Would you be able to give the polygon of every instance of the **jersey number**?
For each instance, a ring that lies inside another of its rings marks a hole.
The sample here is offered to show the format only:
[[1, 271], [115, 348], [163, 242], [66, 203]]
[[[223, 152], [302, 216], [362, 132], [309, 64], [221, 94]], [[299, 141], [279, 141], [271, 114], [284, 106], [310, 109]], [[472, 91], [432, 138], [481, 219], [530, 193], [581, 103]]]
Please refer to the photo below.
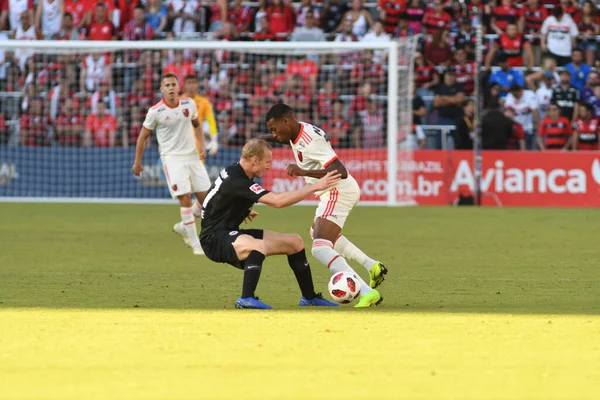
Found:
[[315, 133], [324, 138], [327, 142], [329, 141], [327, 137], [327, 136], [323, 130], [318, 127], [311, 125]]

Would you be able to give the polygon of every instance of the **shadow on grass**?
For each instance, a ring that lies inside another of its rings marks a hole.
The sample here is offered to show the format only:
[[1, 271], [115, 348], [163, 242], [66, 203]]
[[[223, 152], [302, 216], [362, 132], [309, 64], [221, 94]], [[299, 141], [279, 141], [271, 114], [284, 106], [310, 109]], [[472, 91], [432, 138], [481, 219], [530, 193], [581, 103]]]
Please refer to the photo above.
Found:
[[[242, 274], [225, 273], [206, 281], [203, 276], [192, 274], [149, 273], [145, 274], [85, 273], [0, 274], [0, 309], [31, 308], [76, 309], [127, 309], [212, 310], [234, 309], [234, 301], [239, 296]], [[380, 306], [369, 308], [369, 312], [418, 313], [474, 313], [600, 315], [600, 281], [584, 279], [509, 279], [442, 277], [405, 277], [391, 281], [387, 281], [379, 288], [384, 300]], [[280, 274], [267, 274], [261, 280], [256, 295], [276, 309], [291, 310], [301, 309], [297, 304], [300, 294], [294, 282], [287, 279], [278, 279]], [[361, 311], [347, 305], [340, 307], [340, 311]], [[321, 283], [316, 291], [325, 290]]]

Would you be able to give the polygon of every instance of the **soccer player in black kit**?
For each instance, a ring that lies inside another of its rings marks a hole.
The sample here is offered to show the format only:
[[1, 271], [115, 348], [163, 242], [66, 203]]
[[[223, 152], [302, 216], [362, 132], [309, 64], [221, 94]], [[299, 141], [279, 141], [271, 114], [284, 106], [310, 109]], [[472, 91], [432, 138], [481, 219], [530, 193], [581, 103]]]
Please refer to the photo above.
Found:
[[299, 306], [337, 306], [337, 304], [324, 299], [321, 294], [315, 293], [310, 266], [305, 253], [303, 240], [298, 234], [284, 234], [267, 230], [253, 229], [241, 230], [239, 226], [243, 221], [250, 222], [259, 214], [251, 208], [258, 202], [277, 208], [285, 207], [299, 202], [315, 192], [327, 189], [340, 182], [340, 174], [336, 172], [329, 173], [318, 181], [301, 189], [277, 194], [270, 192], [252, 180], [262, 176], [270, 167], [272, 157], [270, 145], [259, 139], [252, 139], [244, 146], [240, 161], [222, 170], [209, 190], [203, 203], [200, 240], [203, 249], [207, 257], [215, 262], [227, 263], [244, 271], [242, 294], [235, 304], [236, 308], [269, 309], [273, 308], [255, 298], [255, 292], [260, 276], [265, 257], [273, 255], [287, 255], [289, 264], [295, 275], [302, 293]]

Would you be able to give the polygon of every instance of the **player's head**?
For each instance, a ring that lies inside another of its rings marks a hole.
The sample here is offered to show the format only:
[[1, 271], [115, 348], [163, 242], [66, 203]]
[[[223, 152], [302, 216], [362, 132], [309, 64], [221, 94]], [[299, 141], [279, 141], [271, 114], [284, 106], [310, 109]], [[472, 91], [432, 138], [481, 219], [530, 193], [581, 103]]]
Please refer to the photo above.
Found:
[[160, 91], [165, 99], [172, 101], [176, 100], [179, 93], [179, 85], [178, 80], [176, 75], [169, 73], [162, 75], [161, 80]]
[[592, 116], [594, 110], [592, 104], [585, 102], [581, 104], [579, 108], [579, 115], [582, 119], [586, 119], [586, 120]]
[[184, 91], [188, 94], [196, 94], [198, 90], [198, 86], [199, 84], [198, 79], [196, 75], [187, 75], [184, 80]]
[[294, 132], [294, 128], [296, 128], [298, 123], [294, 117], [291, 107], [283, 103], [277, 103], [267, 112], [265, 120], [267, 127], [275, 138], [280, 143], [289, 143], [293, 135], [298, 133]]
[[261, 139], [250, 139], [244, 146], [242, 150], [241, 160], [240, 163], [246, 172], [251, 172], [252, 178], [257, 177], [262, 177], [266, 171], [268, 171], [271, 167], [272, 156], [271, 147], [267, 142]]

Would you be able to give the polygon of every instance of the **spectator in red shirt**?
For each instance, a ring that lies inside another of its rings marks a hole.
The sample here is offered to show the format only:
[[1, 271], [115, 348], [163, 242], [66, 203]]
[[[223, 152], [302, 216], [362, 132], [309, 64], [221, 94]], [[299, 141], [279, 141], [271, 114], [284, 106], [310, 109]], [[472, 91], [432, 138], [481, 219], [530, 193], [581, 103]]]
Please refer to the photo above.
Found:
[[234, 6], [228, 10], [227, 18], [229, 22], [233, 23], [238, 33], [246, 33], [249, 31], [253, 18], [253, 13], [250, 7], [243, 6], [244, 0], [234, 0]]
[[[153, 37], [153, 30], [151, 25], [146, 21], [145, 10], [143, 6], [139, 5], [134, 10], [133, 15], [133, 19], [126, 24], [123, 31], [123, 39], [129, 41], [134, 41], [151, 40]], [[131, 50], [125, 52], [125, 62], [137, 62], [139, 59], [141, 54], [141, 50]]]
[[83, 118], [73, 99], [67, 98], [61, 108], [61, 114], [57, 117], [55, 125], [58, 138], [58, 142], [60, 146], [69, 147], [80, 147], [83, 130]]
[[123, 29], [134, 17], [135, 8], [140, 7], [144, 8], [140, 1], [141, 0], [117, 0], [118, 8], [120, 11], [120, 28]]
[[132, 107], [136, 106], [142, 109], [146, 109], [151, 107], [154, 102], [154, 94], [145, 90], [145, 84], [143, 78], [138, 78], [140, 79], [135, 80], [132, 88], [127, 97], [127, 101], [128, 107]]
[[501, 34], [499, 38], [496, 40], [492, 49], [488, 54], [486, 58], [486, 66], [489, 70], [497, 52], [502, 52], [508, 59], [508, 64], [510, 68], [521, 67], [525, 65], [525, 58], [527, 61], [527, 67], [529, 70], [533, 68], [534, 62], [533, 52], [530, 43], [523, 35], [519, 33], [516, 24], [511, 22], [506, 27], [506, 33]]
[[298, 111], [309, 114], [311, 110], [312, 100], [312, 92], [304, 90], [303, 82], [303, 78], [301, 74], [296, 74], [292, 76], [291, 84], [289, 83], [286, 91], [283, 97], [285, 103], [290, 105], [294, 110], [300, 110]]
[[30, 100], [28, 110], [21, 116], [20, 123], [20, 138], [22, 146], [29, 146], [33, 147], [38, 146], [50, 146], [49, 134], [50, 122], [49, 118], [45, 113], [45, 109], [43, 99], [39, 97], [35, 97]]
[[579, 108], [579, 117], [576, 121], [575, 130], [573, 133], [573, 150], [579, 150], [596, 151], [600, 150], [599, 143], [600, 145], [599, 136], [600, 120], [592, 115], [594, 110], [592, 105], [588, 103], [582, 103]]
[[[9, 133], [8, 129], [4, 115], [0, 114], [0, 146], [5, 145], [8, 143], [9, 137]], [[0, 104], [0, 108], [1, 110], [1, 106]]]
[[304, 89], [313, 93], [316, 91], [316, 86], [318, 74], [318, 67], [316, 63], [312, 60], [308, 58], [304, 55], [298, 57], [295, 61], [291, 61], [287, 63], [286, 70], [286, 75], [290, 78], [294, 75], [299, 74], [302, 76], [304, 84]]
[[457, 77], [457, 83], [461, 84], [463, 87], [466, 95], [471, 95], [474, 90], [474, 77], [476, 74], [476, 64], [473, 62], [467, 62], [467, 54], [464, 48], [457, 48], [454, 54], [454, 58], [455, 62], [453, 67], [456, 71]]
[[286, 40], [281, 36], [291, 34], [295, 26], [295, 13], [291, 7], [283, 3], [283, 0], [273, 0], [272, 5], [266, 8], [266, 13], [270, 31], [274, 33], [278, 40]]
[[567, 150], [571, 147], [572, 137], [571, 121], [565, 117], [561, 116], [561, 112], [559, 106], [555, 103], [550, 103], [546, 116], [540, 124], [538, 139], [538, 146], [541, 151], [548, 149], [555, 150]]
[[367, 107], [367, 99], [371, 96], [372, 92], [372, 87], [369, 81], [365, 81], [358, 90], [351, 103], [349, 108], [348, 113], [349, 118], [355, 120], [363, 114]]
[[361, 53], [361, 62], [357, 63], [356, 64], [351, 72], [350, 79], [350, 83], [353, 85], [357, 85], [364, 81], [369, 80], [376, 92], [380, 92], [380, 87], [383, 83], [384, 79], [384, 74], [381, 65], [372, 62], [373, 57], [373, 53], [370, 49]]
[[209, 32], [213, 32], [221, 29], [223, 24], [226, 20], [228, 13], [228, 0], [214, 0], [210, 8], [211, 15], [209, 22]]
[[335, 90], [334, 81], [332, 78], [328, 78], [325, 82], [322, 88], [320, 89], [316, 99], [316, 105], [313, 110], [314, 114], [314, 119], [323, 122], [328, 120], [332, 116], [332, 112], [333, 102], [338, 98], [338, 94]]
[[79, 108], [79, 101], [74, 90], [71, 86], [67, 77], [66, 74], [60, 73], [57, 80], [58, 84], [51, 89], [49, 93], [50, 107], [50, 115], [51, 121], [55, 122], [58, 115], [62, 113], [61, 109], [64, 105], [67, 99], [72, 99], [75, 108]]
[[506, 29], [509, 24], [516, 24], [518, 18], [519, 12], [512, 4], [512, 0], [502, 0], [502, 4], [498, 6], [493, 9], [491, 25], [492, 30], [498, 35], [502, 35]]
[[[142, 127], [143, 121], [143, 116], [139, 106], [134, 106], [130, 108], [130, 114], [129, 129], [124, 131], [124, 138], [123, 142], [126, 147], [129, 146], [135, 147]], [[150, 138], [147, 139], [150, 141]]]
[[371, 98], [367, 102], [367, 108], [361, 117], [360, 128], [356, 127], [354, 130], [354, 140], [356, 148], [381, 148], [385, 146], [385, 117], [376, 99]]
[[439, 76], [433, 65], [428, 64], [422, 54], [417, 52], [414, 56], [414, 80], [416, 87], [416, 95], [423, 97], [433, 95], [433, 88], [439, 84]]
[[[174, 57], [173, 62], [166, 65], [163, 71], [163, 74], [171, 73], [176, 75], [179, 82], [184, 82], [185, 76], [190, 75], [196, 75], [196, 72], [192, 64], [189, 60], [184, 60], [184, 53], [180, 50], [175, 50], [174, 53]], [[180, 86], [183, 87], [183, 85]]]
[[265, 71], [260, 76], [258, 84], [254, 86], [253, 92], [249, 100], [249, 106], [251, 107], [252, 121], [253, 128], [257, 130], [261, 129], [262, 119], [264, 115], [272, 105], [278, 102], [278, 96], [276, 95], [272, 80], [272, 76], [269, 72]]
[[330, 142], [333, 147], [350, 147], [349, 138], [351, 125], [347, 118], [345, 118], [343, 110], [344, 108], [344, 102], [340, 99], [334, 99], [332, 105], [332, 113], [323, 123], [323, 129], [327, 132], [327, 136]]
[[269, 24], [266, 16], [262, 16], [264, 17], [259, 18], [258, 25], [259, 23], [259, 28], [252, 36], [252, 41], [272, 41], [276, 39], [276, 37], [274, 33], [270, 31]]
[[447, 66], [451, 63], [453, 55], [452, 50], [449, 44], [449, 31], [444, 29], [435, 32], [430, 42], [426, 44], [424, 52], [425, 60], [432, 65], [441, 66]]
[[512, 134], [508, 141], [507, 150], [517, 150], [524, 151], [526, 150], [525, 133], [523, 128], [521, 124], [514, 120], [515, 114], [514, 108], [510, 107], [506, 107], [504, 110], [504, 115], [509, 118], [513, 121], [513, 125]]
[[393, 36], [399, 23], [400, 16], [407, 10], [406, 0], [378, 0], [379, 19], [383, 21], [385, 32]]
[[527, 4], [522, 6], [522, 7], [519, 11], [520, 18], [518, 23], [519, 31], [523, 34], [533, 35], [532, 45], [539, 46], [541, 37], [540, 31], [544, 20], [547, 18], [548, 14], [546, 8], [539, 4], [539, 0], [527, 0]]
[[116, 40], [116, 33], [114, 25], [106, 19], [106, 6], [102, 3], [98, 3], [96, 6], [95, 20], [89, 25], [88, 32], [88, 40]]
[[97, 112], [88, 116], [86, 120], [85, 131], [83, 138], [83, 145], [86, 147], [92, 146], [97, 147], [114, 147], [116, 144], [117, 122], [114, 116], [106, 112], [106, 105], [100, 101], [97, 105]]
[[420, 0], [411, 0], [407, 8], [406, 12], [409, 22], [409, 26], [413, 32], [420, 33], [423, 27], [422, 22], [424, 17], [425, 11], [423, 6]]
[[580, 20], [580, 11], [578, 6], [574, 1], [570, 0], [560, 0], [560, 3], [559, 3], [563, 10], [564, 14], [569, 14], [574, 21], [577, 22]]
[[444, 6], [442, 0], [434, 0], [434, 6], [433, 10], [427, 11], [423, 17], [422, 24], [428, 34], [433, 34], [439, 30], [445, 29], [449, 29], [450, 27], [451, 16], [444, 11]]

